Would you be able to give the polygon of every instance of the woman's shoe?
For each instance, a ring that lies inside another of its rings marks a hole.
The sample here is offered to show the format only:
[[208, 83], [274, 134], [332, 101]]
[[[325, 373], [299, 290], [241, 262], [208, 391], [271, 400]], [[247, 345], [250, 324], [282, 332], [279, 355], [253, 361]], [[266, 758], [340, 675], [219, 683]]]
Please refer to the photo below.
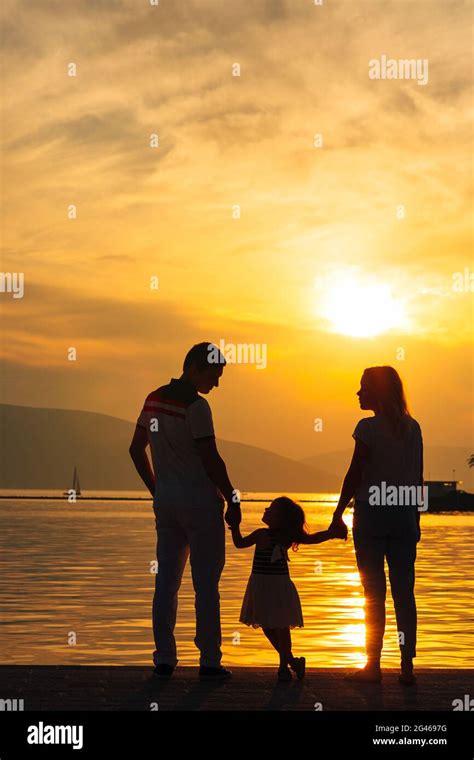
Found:
[[290, 671], [288, 667], [284, 666], [286, 667], [280, 667], [278, 671], [278, 681], [281, 682], [288, 682], [292, 680], [292, 676]]
[[163, 664], [156, 665], [153, 670], [153, 674], [157, 677], [161, 679], [170, 679], [174, 671], [174, 666], [167, 664]]
[[302, 680], [305, 675], [305, 670], [306, 662], [305, 657], [298, 657], [293, 659], [293, 660], [290, 664], [290, 668], [294, 671], [297, 676], [298, 680]]
[[367, 666], [351, 674], [347, 674], [344, 678], [344, 680], [357, 683], [381, 683], [382, 679], [382, 673], [380, 667], [374, 666]]

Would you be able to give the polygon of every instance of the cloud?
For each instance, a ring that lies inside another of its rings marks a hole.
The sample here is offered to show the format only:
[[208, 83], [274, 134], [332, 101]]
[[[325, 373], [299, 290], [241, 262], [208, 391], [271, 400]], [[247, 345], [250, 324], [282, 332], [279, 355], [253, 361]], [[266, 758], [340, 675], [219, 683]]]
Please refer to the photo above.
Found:
[[185, 329], [191, 330], [192, 319], [181, 314], [175, 306], [166, 301], [156, 292], [154, 298], [151, 291], [147, 300], [135, 301], [117, 297], [105, 287], [103, 296], [74, 288], [59, 287], [26, 281], [24, 299], [13, 299], [3, 295], [2, 300], [6, 332], [27, 335], [29, 339], [38, 338], [43, 343], [49, 340], [56, 345], [66, 339], [95, 339], [102, 342], [114, 340], [132, 341], [145, 352], [151, 337], [157, 334], [157, 329], [167, 335], [170, 341], [182, 334]]
[[[65, 343], [74, 339], [82, 347], [81, 382], [73, 385], [85, 408], [98, 408], [98, 382], [108, 382], [103, 363], [116, 364], [125, 394], [133, 371], [122, 363], [132, 359], [142, 366], [166, 356], [166, 369], [201, 329], [233, 319], [244, 329], [286, 323], [291, 330], [315, 330], [305, 296], [307, 283], [330, 263], [389, 275], [396, 289], [425, 273], [428, 288], [465, 265], [472, 245], [469, 222], [473, 183], [465, 157], [472, 150], [469, 38], [470, 2], [375, 0], [327, 2], [320, 6], [294, 0], [253, 0], [247, 3], [212, 0], [164, 1], [152, 8], [145, 0], [34, 0], [5, 0], [3, 5], [5, 82], [3, 175], [5, 191], [4, 253], [6, 269], [26, 272], [27, 294], [21, 304], [6, 303], [11, 394], [17, 393], [13, 374], [24, 370], [21, 393], [28, 403], [28, 367], [35, 367], [35, 380], [49, 393], [40, 369], [66, 398], [70, 372], [63, 364]], [[372, 82], [368, 77], [368, 60], [381, 55], [429, 58], [430, 84], [423, 88], [411, 81]], [[467, 299], [458, 299], [448, 326], [453, 335], [463, 334], [469, 315]], [[432, 299], [422, 319], [446, 330], [443, 313]], [[155, 272], [164, 286], [153, 301], [146, 284]], [[159, 133], [160, 149], [148, 148], [150, 133]], [[79, 218], [69, 221], [66, 209], [75, 202]], [[67, 64], [77, 62], [78, 77], [67, 77]], [[241, 218], [236, 222], [231, 215], [233, 205], [241, 204]], [[314, 133], [323, 135], [323, 149], [314, 148]], [[232, 63], [241, 63], [241, 77], [232, 77]], [[407, 209], [405, 220], [395, 218], [400, 203]], [[290, 337], [279, 332], [280, 351]], [[100, 390], [100, 403], [107, 404], [106, 391]]]

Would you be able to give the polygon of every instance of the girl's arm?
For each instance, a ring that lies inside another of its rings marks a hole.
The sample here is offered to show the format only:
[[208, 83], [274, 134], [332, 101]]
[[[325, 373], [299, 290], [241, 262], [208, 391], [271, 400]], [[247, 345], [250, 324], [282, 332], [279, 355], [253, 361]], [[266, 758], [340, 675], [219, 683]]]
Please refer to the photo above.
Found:
[[231, 530], [233, 542], [236, 548], [247, 548], [251, 546], [256, 544], [259, 536], [266, 530], [264, 529], [257, 529], [247, 536], [243, 537], [241, 533], [239, 525], [231, 526]]
[[331, 539], [338, 537], [334, 531], [330, 530], [322, 531], [310, 534], [305, 534], [298, 543], [305, 544], [317, 544], [322, 543]]
[[355, 494], [361, 480], [363, 470], [369, 455], [369, 447], [359, 439], [356, 439], [352, 460], [344, 479], [337, 507], [333, 515], [333, 523], [340, 522], [345, 509]]

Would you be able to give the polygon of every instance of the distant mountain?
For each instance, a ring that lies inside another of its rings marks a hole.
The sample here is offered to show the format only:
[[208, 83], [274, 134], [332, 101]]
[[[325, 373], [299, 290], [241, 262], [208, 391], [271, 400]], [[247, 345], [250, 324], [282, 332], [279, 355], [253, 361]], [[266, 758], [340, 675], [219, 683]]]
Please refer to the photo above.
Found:
[[[0, 488], [37, 489], [63, 489], [71, 487], [73, 468], [77, 466], [82, 490], [132, 490], [144, 488], [129, 457], [128, 450], [135, 423], [98, 413], [0, 404], [0, 416], [2, 451], [0, 470]], [[310, 492], [315, 491], [334, 491], [340, 486], [339, 478], [311, 466], [253, 446], [225, 441], [218, 441], [219, 448], [227, 464], [234, 486], [242, 491]]]
[[[474, 447], [458, 446], [434, 446], [424, 445], [424, 474], [426, 480], [453, 480], [453, 470], [455, 470], [456, 479], [462, 481], [461, 489], [468, 491], [474, 491], [474, 468], [469, 468], [466, 460], [474, 451]], [[328, 472], [336, 476], [339, 482], [344, 475], [352, 455], [352, 449], [346, 449], [316, 455], [303, 459], [302, 463]]]
[[226, 462], [232, 480], [237, 488], [243, 491], [258, 491], [319, 492], [323, 491], [332, 492], [338, 491], [340, 484], [339, 478], [319, 468], [284, 457], [267, 450], [239, 443], [223, 441], [218, 441], [219, 449]]

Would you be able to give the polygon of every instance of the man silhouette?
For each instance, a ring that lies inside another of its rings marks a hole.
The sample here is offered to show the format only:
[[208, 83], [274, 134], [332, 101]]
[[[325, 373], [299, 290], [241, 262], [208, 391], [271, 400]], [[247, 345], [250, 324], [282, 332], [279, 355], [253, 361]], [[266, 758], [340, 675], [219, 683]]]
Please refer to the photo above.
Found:
[[[153, 496], [157, 542], [158, 571], [156, 575], [152, 614], [155, 649], [153, 654], [154, 672], [160, 678], [170, 678], [178, 661], [174, 634], [179, 590], [185, 566], [189, 555], [195, 594], [196, 634], [194, 641], [200, 652], [200, 679], [225, 679], [231, 677], [231, 672], [221, 666], [220, 600], [218, 586], [225, 561], [224, 499], [227, 503], [225, 519], [229, 524], [241, 522], [239, 498], [229, 479], [225, 464], [217, 450], [210, 405], [199, 393], [207, 394], [218, 385], [227, 361], [215, 345], [205, 342], [193, 346], [185, 357], [182, 376], [148, 394], [138, 420], [129, 451], [138, 473]], [[145, 450], [150, 443], [153, 468]]]

